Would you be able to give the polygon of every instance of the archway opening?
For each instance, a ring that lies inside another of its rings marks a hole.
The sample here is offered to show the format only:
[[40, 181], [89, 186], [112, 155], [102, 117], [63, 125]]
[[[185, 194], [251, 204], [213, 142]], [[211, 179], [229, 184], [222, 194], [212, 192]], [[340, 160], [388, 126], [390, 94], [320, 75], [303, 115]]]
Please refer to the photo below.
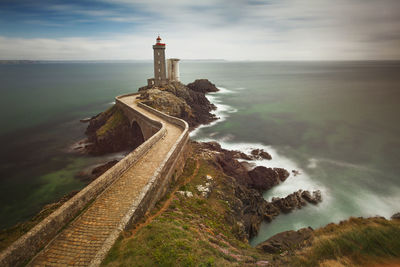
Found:
[[140, 145], [145, 141], [144, 138], [142, 130], [139, 124], [135, 121], [131, 124], [131, 132], [133, 144], [133, 149], [134, 149]]

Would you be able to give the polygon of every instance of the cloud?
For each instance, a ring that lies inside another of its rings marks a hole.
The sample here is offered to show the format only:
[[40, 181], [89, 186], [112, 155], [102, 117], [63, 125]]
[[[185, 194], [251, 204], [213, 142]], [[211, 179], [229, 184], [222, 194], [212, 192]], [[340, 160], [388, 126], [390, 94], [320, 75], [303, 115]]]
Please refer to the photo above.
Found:
[[[55, 56], [59, 59], [103, 59], [107, 56], [111, 59], [151, 59], [151, 45], [156, 34], [160, 33], [168, 45], [167, 53], [174, 57], [187, 58], [222, 58], [236, 60], [332, 60], [377, 59], [400, 59], [400, 13], [400, 0], [338, 0], [334, 2], [325, 0], [312, 0], [305, 2], [301, 0], [272, 0], [268, 1], [244, 0], [237, 1], [225, 0], [184, 1], [180, 0], [163, 1], [159, 0], [100, 0], [101, 5], [96, 5], [92, 8], [75, 4], [49, 5], [48, 10], [79, 15], [76, 21], [93, 20], [99, 23], [99, 34], [89, 38], [84, 36], [84, 25], [81, 25], [79, 35], [74, 38], [12, 38], [3, 36], [0, 46], [0, 52], [2, 56], [14, 57], [23, 55], [29, 58], [50, 58]], [[115, 28], [114, 33], [105, 33], [101, 31], [102, 26], [106, 28]], [[131, 25], [123, 34], [118, 24]], [[47, 46], [47, 50], [37, 50], [36, 42]]]

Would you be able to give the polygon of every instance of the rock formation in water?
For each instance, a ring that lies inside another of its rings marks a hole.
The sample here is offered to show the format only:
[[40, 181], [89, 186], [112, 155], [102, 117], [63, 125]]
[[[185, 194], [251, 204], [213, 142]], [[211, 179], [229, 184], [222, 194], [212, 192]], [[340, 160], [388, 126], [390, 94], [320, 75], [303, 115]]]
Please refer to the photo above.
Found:
[[[216, 107], [207, 100], [205, 93], [218, 91], [214, 84], [205, 79], [201, 79], [191, 83], [187, 86], [179, 82], [172, 82], [163, 87], [151, 88], [145, 87], [139, 88], [140, 96], [140, 100], [144, 103], [165, 113], [182, 119], [188, 122], [191, 129], [195, 128], [201, 124], [206, 124], [218, 119], [211, 113]], [[140, 130], [130, 126], [129, 122], [122, 111], [115, 105], [109, 109], [95, 116], [90, 119], [82, 121], [89, 123], [86, 131], [87, 139], [78, 143], [73, 150], [94, 155], [102, 155], [108, 153], [132, 150], [144, 142], [142, 134]]]
[[187, 87], [191, 90], [205, 94], [208, 93], [215, 92], [219, 91], [217, 87], [207, 79], [198, 79], [193, 82], [188, 84]]
[[140, 130], [131, 127], [128, 120], [121, 109], [114, 105], [114, 106], [90, 119], [89, 124], [85, 133], [88, 138], [83, 150], [92, 155], [99, 155], [127, 150], [132, 150], [144, 142], [143, 136]]
[[197, 143], [197, 151], [209, 160], [210, 163], [221, 170], [226, 176], [227, 189], [224, 195], [227, 202], [231, 204], [232, 212], [228, 215], [228, 220], [234, 225], [238, 225], [237, 230], [237, 234], [239, 238], [250, 238], [256, 235], [263, 220], [270, 221], [281, 213], [287, 213], [295, 209], [300, 209], [308, 203], [317, 204], [322, 200], [320, 191], [311, 192], [300, 190], [289, 195], [284, 198], [274, 198], [269, 202], [264, 199], [262, 195], [263, 192], [284, 181], [289, 177], [289, 172], [281, 168], [268, 168], [259, 166], [249, 171], [245, 162], [240, 162], [237, 160], [247, 156], [241, 152], [222, 149], [218, 143], [214, 142]]
[[195, 128], [201, 124], [207, 124], [217, 119], [211, 112], [217, 108], [209, 102], [205, 95], [208, 92], [215, 92], [219, 90], [211, 83], [207, 80], [197, 80], [187, 86], [179, 82], [172, 82], [163, 87], [151, 88], [146, 86], [139, 89], [141, 93], [140, 98], [144, 104], [148, 105], [169, 115], [183, 119], [188, 122], [191, 129]]

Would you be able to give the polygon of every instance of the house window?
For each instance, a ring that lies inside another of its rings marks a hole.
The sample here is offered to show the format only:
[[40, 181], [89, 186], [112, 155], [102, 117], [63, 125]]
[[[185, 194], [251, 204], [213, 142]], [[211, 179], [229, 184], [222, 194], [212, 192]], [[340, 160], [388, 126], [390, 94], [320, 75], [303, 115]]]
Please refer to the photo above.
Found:
[[160, 72], [160, 69], [158, 69], [158, 72]]
[[157, 56], [160, 56], [160, 52], [156, 53], [159, 55]]
[[160, 61], [158, 61], [158, 64], [160, 64]]

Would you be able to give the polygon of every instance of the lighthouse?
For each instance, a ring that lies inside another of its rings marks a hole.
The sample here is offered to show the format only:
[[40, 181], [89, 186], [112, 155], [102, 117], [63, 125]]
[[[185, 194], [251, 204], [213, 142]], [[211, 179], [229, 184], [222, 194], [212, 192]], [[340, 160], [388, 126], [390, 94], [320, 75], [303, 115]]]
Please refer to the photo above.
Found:
[[162, 86], [166, 84], [167, 84], [166, 72], [165, 51], [166, 46], [165, 43], [161, 43], [161, 39], [159, 35], [156, 40], [156, 44], [154, 46], [153, 44], [154, 58], [154, 85], [157, 86]]
[[179, 65], [179, 59], [175, 58], [168, 59], [168, 79], [167, 76], [166, 63], [165, 56], [165, 52], [166, 44], [161, 42], [162, 40], [159, 35], [156, 40], [156, 44], [153, 45], [154, 59], [154, 78], [147, 79], [148, 84], [146, 88], [161, 87], [166, 85], [170, 82], [180, 82]]

